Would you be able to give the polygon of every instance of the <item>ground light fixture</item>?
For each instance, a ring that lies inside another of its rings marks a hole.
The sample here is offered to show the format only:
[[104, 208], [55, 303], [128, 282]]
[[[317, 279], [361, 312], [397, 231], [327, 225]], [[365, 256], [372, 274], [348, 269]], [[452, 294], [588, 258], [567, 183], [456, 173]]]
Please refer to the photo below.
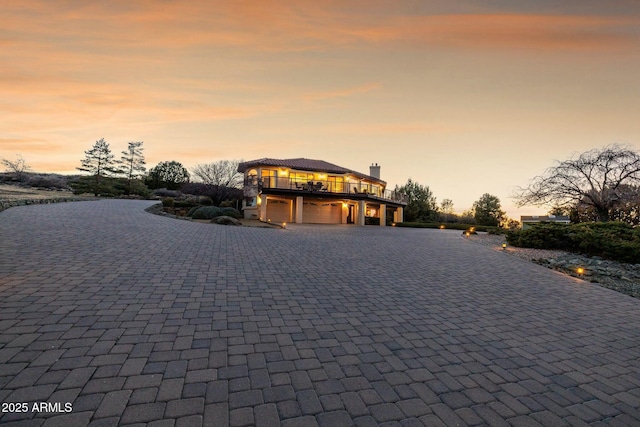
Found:
[[502, 244], [502, 249], [505, 250], [506, 250], [507, 246], [507, 244], [505, 243]]
[[439, 228], [441, 229], [445, 229], [445, 226], [444, 225], [440, 225]]
[[286, 222], [283, 222], [282, 224], [282, 228], [285, 229], [286, 229]]
[[585, 270], [583, 267], [578, 267], [576, 270], [577, 274], [580, 276], [582, 276], [584, 274]]

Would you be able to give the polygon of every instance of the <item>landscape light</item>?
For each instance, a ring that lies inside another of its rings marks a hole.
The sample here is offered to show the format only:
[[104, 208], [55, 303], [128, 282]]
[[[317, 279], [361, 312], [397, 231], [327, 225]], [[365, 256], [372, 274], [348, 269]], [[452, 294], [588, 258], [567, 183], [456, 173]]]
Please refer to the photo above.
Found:
[[473, 232], [475, 231], [475, 227], [470, 227], [470, 232], [474, 233]]
[[579, 276], [580, 274], [580, 276], [584, 274], [584, 270], [585, 271], [583, 267], [578, 267], [576, 271]]
[[506, 250], [507, 246], [507, 244], [505, 243], [502, 244], [502, 249], [505, 250]]
[[439, 229], [440, 228], [441, 229], [445, 229], [445, 226], [444, 225], [440, 225]]
[[395, 221], [393, 224], [392, 222], [392, 226], [395, 227], [396, 225]]
[[286, 229], [286, 222], [283, 222], [282, 224], [282, 228], [285, 229]]
[[466, 233], [465, 231], [465, 236], [468, 237], [469, 237], [470, 233], [467, 231]]

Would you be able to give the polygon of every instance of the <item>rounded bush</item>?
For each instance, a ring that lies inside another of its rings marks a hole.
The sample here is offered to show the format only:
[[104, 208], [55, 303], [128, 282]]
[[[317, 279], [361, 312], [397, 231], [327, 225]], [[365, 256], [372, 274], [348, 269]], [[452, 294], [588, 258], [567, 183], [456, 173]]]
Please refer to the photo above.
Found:
[[202, 207], [200, 206], [194, 206], [196, 207], [192, 207], [187, 213], [186, 216], [188, 217], [192, 217], [195, 211]]
[[220, 208], [213, 206], [203, 206], [196, 209], [192, 214], [192, 219], [212, 219], [216, 217], [224, 215], [224, 214]]
[[219, 209], [222, 211], [223, 215], [238, 219], [242, 218], [242, 213], [236, 209], [231, 207], [223, 207]]
[[213, 205], [213, 199], [212, 201], [211, 197], [205, 196], [200, 196], [198, 200], [200, 204], [205, 206], [209, 206]]

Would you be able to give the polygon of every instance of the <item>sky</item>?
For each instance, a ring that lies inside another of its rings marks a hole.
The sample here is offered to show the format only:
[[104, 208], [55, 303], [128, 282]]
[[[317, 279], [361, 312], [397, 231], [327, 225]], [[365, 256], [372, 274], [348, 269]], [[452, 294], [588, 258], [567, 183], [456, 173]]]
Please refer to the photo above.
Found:
[[0, 4], [0, 158], [15, 159], [19, 154], [37, 172], [75, 173], [85, 152], [103, 137], [118, 156], [130, 141], [142, 141], [148, 168], [162, 161], [177, 160], [187, 167], [226, 159], [297, 158], [319, 159], [368, 174], [371, 163], [381, 164], [381, 177], [391, 188], [410, 179], [430, 188], [439, 201], [448, 197], [460, 213], [486, 192], [498, 196], [510, 217], [546, 213], [547, 207], [515, 207], [512, 194], [557, 161], [588, 150], [618, 142], [640, 150], [640, 3], [634, 0], [529, 0], [269, 1], [88, 1], [23, 0]]

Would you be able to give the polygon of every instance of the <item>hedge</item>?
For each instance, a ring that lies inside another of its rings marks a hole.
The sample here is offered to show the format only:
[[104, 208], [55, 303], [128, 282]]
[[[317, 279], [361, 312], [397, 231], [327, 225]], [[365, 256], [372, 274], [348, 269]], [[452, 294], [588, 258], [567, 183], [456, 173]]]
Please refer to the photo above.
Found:
[[557, 249], [629, 263], [640, 263], [640, 228], [634, 228], [630, 225], [618, 221], [614, 222], [593, 222], [567, 225], [563, 224], [543, 223], [535, 225], [525, 230], [507, 232], [507, 241], [511, 246], [544, 249]]

